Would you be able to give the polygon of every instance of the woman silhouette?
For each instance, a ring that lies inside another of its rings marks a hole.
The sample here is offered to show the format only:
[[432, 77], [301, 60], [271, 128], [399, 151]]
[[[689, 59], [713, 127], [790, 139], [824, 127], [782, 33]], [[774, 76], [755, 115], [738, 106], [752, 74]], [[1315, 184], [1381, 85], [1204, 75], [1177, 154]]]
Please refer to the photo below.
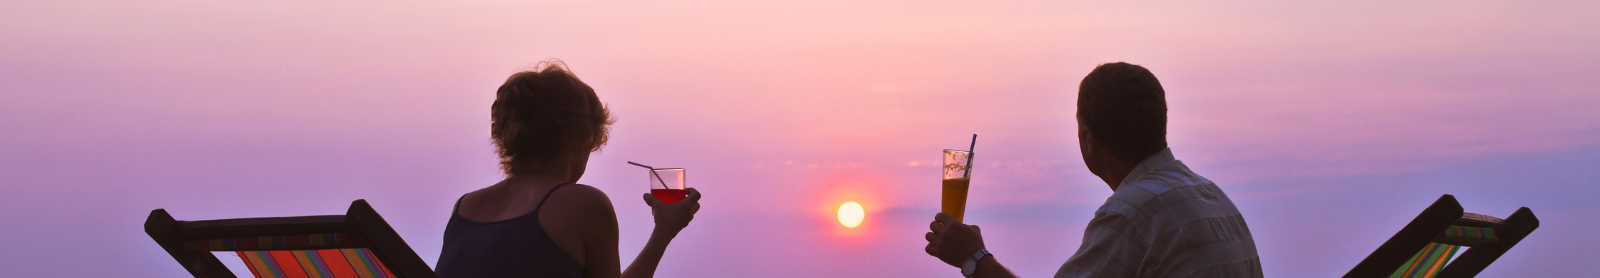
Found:
[[436, 269], [439, 276], [446, 278], [483, 277], [652, 277], [669, 242], [693, 219], [699, 207], [700, 192], [690, 187], [687, 199], [670, 204], [662, 203], [646, 193], [643, 200], [652, 207], [656, 226], [649, 240], [629, 267], [619, 272], [618, 231], [615, 213], [607, 194], [591, 186], [575, 183], [584, 173], [589, 154], [600, 149], [607, 140], [609, 125], [614, 121], [593, 90], [568, 71], [560, 61], [542, 62], [535, 70], [513, 74], [497, 91], [497, 97], [491, 107], [491, 135], [507, 178], [498, 183], [466, 194], [458, 200], [444, 234], [444, 243]]

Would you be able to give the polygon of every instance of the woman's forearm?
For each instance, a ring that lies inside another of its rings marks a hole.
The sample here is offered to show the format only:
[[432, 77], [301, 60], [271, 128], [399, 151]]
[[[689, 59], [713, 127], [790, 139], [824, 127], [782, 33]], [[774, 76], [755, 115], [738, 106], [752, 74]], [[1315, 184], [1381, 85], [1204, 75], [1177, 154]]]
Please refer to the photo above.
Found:
[[663, 256], [665, 251], [671, 240], [675, 237], [677, 233], [658, 229], [653, 231], [649, 239], [636, 258], [622, 273], [622, 278], [648, 278], [653, 276]]

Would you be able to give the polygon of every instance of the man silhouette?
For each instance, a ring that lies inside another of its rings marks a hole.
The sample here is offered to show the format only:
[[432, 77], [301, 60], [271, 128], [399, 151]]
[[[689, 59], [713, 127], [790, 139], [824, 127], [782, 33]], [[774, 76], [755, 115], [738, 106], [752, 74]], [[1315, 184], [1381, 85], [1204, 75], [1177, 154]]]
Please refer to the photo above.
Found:
[[[1222, 190], [1210, 181], [1194, 173], [1174, 157], [1166, 142], [1166, 107], [1163, 90], [1155, 76], [1142, 66], [1119, 62], [1099, 65], [1080, 84], [1077, 117], [1080, 148], [1086, 167], [1115, 191], [1097, 211], [1085, 231], [1082, 244], [1076, 253], [1061, 266], [1055, 277], [1263, 277], [1252, 237], [1241, 214]], [[978, 226], [964, 224], [947, 214], [937, 213], [926, 236], [926, 252], [951, 265], [959, 267], [966, 277], [1016, 277], [986, 250]]]

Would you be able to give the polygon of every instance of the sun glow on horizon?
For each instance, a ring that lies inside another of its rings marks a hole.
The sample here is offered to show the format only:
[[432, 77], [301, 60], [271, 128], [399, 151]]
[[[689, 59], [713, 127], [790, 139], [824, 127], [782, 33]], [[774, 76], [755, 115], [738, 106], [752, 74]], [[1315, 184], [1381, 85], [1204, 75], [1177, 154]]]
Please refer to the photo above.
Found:
[[860, 204], [852, 201], [843, 204], [839, 207], [838, 214], [838, 221], [844, 226], [848, 228], [854, 228], [860, 225], [864, 220], [864, 216], [865, 214], [864, 209]]

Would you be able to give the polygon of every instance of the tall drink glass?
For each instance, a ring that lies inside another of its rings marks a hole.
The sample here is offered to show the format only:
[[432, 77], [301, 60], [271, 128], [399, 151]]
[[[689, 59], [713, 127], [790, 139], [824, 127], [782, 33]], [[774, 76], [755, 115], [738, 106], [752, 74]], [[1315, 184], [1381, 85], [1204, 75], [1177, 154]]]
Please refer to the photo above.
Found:
[[685, 190], [686, 180], [684, 168], [657, 168], [650, 170], [649, 183], [650, 181], [650, 192], [652, 196], [665, 203], [674, 203], [682, 200], [686, 198], [687, 194]]
[[944, 149], [943, 154], [943, 168], [942, 191], [941, 211], [951, 215], [960, 221], [964, 221], [964, 214], [970, 181], [969, 174], [972, 152], [962, 150]]

